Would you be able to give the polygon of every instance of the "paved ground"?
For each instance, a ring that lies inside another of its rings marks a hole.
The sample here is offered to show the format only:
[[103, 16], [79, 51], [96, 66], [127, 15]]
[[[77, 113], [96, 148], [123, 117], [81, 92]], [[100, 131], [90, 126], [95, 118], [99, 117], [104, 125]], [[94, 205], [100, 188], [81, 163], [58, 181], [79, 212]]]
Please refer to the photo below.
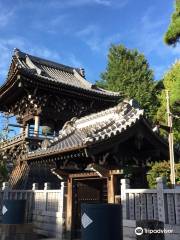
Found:
[[[59, 238], [39, 238], [39, 240], [62, 240]], [[76, 240], [81, 240], [79, 239], [73, 239]]]
[[39, 240], [60, 240], [62, 239], [56, 238], [39, 238]]

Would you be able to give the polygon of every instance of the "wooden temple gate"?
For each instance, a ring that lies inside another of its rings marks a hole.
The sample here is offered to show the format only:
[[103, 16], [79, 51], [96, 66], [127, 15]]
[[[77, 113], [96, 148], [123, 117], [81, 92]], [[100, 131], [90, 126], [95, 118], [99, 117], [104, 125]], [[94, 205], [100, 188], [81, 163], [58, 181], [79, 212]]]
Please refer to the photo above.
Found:
[[111, 171], [106, 171], [106, 175], [103, 175], [99, 172], [92, 172], [86, 173], [70, 174], [67, 184], [67, 200], [66, 231], [71, 235], [72, 239], [80, 237], [81, 221], [81, 203], [115, 203], [115, 195], [119, 194], [120, 190], [119, 176], [120, 174], [119, 170], [109, 170]]
[[88, 82], [82, 69], [67, 66], [26, 54], [15, 48], [8, 74], [8, 79], [0, 89], [0, 111], [16, 116], [17, 122], [16, 126], [22, 130], [22, 134], [18, 137], [0, 144], [0, 155], [5, 159], [9, 160], [10, 164], [15, 163], [9, 182], [12, 188], [26, 190], [31, 186], [33, 182], [38, 183], [41, 189], [43, 183], [49, 181], [55, 190], [62, 180], [66, 185], [64, 207], [63, 218], [65, 222], [66, 230], [70, 237], [78, 237], [80, 228], [80, 211], [82, 203], [115, 203], [115, 195], [120, 195], [120, 178], [122, 172], [118, 169], [134, 169], [133, 182], [138, 183], [138, 187], [142, 187], [142, 184], [146, 185], [145, 180], [141, 178], [146, 174], [146, 167], [151, 161], [168, 160], [168, 144], [155, 133], [144, 115], [143, 111], [134, 100], [126, 100], [122, 101], [122, 97], [119, 93], [115, 93], [104, 90]]

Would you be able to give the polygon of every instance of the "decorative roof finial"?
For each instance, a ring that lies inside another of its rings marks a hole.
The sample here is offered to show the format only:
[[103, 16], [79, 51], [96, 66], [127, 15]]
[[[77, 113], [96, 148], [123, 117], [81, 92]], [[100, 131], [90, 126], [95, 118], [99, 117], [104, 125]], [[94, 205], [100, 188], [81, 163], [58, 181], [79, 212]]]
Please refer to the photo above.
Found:
[[83, 68], [78, 69], [80, 70], [80, 73], [83, 78], [85, 78], [85, 69]]

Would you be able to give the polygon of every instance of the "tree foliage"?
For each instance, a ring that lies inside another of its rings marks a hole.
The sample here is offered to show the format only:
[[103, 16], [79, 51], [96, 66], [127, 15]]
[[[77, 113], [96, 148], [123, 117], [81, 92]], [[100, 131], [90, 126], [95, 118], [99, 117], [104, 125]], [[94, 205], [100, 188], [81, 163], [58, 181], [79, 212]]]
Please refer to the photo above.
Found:
[[[3, 158], [2, 153], [0, 153], [0, 184], [1, 186], [2, 182], [7, 181], [8, 177], [8, 170], [6, 164], [6, 163]], [[0, 145], [2, 140], [3, 140], [3, 135], [1, 131], [0, 134]]]
[[101, 80], [97, 82], [97, 85], [106, 89], [113, 91], [118, 91], [125, 95], [125, 97], [133, 98], [137, 100], [141, 106], [141, 107], [145, 109], [151, 117], [154, 115], [157, 105], [156, 90], [154, 79], [153, 71], [149, 67], [149, 65], [143, 54], [141, 54], [136, 50], [130, 50], [126, 48], [122, 45], [112, 45], [109, 51], [108, 58], [108, 62], [107, 67], [105, 72], [101, 74]]
[[[170, 92], [170, 105], [172, 114], [178, 117], [180, 117], [180, 61], [177, 61], [176, 63], [172, 65], [171, 69], [166, 73], [163, 80], [164, 90], [169, 90]], [[160, 106], [157, 113], [157, 119], [161, 122], [165, 124], [167, 124], [166, 104], [166, 98], [165, 91], [162, 91], [159, 97], [160, 105]], [[173, 121], [173, 126], [174, 134], [176, 142], [179, 142], [180, 140], [180, 119], [176, 118], [174, 118]]]
[[5, 162], [3, 160], [2, 156], [0, 156], [0, 184], [2, 184], [2, 182], [7, 181], [8, 177], [8, 172]]
[[165, 43], [169, 45], [173, 45], [177, 43], [178, 41], [179, 43], [180, 37], [180, 0], [176, 0], [175, 3], [175, 9], [174, 13], [173, 13], [171, 18], [171, 22], [165, 35], [164, 38]]
[[[153, 163], [150, 165], [150, 169], [147, 174], [147, 180], [150, 188], [155, 188], [156, 186], [156, 178], [159, 177], [166, 177], [167, 183], [167, 185], [171, 186], [170, 177], [170, 163], [166, 161], [162, 161], [164, 162], [157, 162]], [[175, 164], [176, 182], [178, 184], [180, 184], [180, 163], [176, 164]]]

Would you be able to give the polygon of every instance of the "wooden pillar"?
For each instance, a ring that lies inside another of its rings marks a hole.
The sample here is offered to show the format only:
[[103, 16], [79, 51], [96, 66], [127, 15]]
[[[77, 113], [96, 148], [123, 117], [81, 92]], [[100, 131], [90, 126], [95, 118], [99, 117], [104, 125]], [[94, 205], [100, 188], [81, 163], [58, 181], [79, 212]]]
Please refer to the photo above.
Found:
[[111, 173], [107, 179], [107, 183], [108, 197], [108, 203], [115, 203], [115, 183], [114, 179], [115, 181], [115, 176], [112, 174]]
[[25, 136], [28, 137], [29, 137], [29, 124], [27, 124], [25, 128]]
[[72, 207], [73, 199], [72, 201], [73, 195], [73, 182], [72, 178], [69, 178], [67, 184], [67, 202], [66, 217], [66, 234], [68, 239], [71, 239], [72, 223]]
[[21, 125], [20, 130], [20, 134], [23, 134], [24, 132], [24, 128], [22, 124]]
[[38, 136], [39, 132], [39, 123], [40, 121], [39, 116], [35, 116], [34, 119], [34, 136]]

